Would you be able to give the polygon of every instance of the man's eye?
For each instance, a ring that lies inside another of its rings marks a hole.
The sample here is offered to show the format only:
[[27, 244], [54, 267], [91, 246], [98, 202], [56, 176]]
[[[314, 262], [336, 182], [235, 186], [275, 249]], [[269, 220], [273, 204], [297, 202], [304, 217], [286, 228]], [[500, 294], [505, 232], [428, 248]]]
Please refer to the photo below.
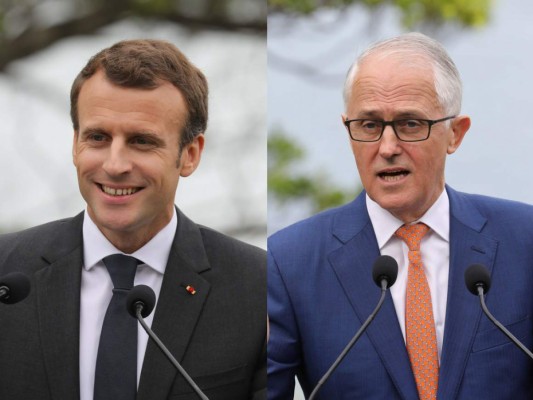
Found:
[[376, 121], [370, 120], [363, 120], [365, 121], [361, 121], [361, 129], [362, 129], [368, 132], [370, 131], [374, 131], [382, 129], [381, 128], [380, 124]]
[[153, 146], [154, 144], [155, 143], [151, 140], [143, 137], [136, 137], [132, 139], [132, 143], [136, 145], [145, 146]]
[[418, 128], [422, 126], [422, 125], [421, 121], [413, 119], [409, 120], [402, 120], [398, 121], [398, 123], [400, 127], [411, 128]]
[[101, 134], [92, 134], [89, 136], [89, 140], [97, 142], [101, 142], [105, 140], [105, 135]]

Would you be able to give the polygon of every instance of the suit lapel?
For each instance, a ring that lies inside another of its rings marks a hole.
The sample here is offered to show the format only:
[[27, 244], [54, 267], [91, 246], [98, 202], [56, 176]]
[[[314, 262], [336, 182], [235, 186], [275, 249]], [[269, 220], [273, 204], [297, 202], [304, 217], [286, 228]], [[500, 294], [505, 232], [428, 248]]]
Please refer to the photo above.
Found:
[[42, 258], [51, 265], [35, 273], [34, 281], [39, 322], [39, 329], [45, 366], [50, 386], [51, 398], [58, 399], [79, 399], [79, 329], [80, 289], [82, 261], [82, 229], [83, 213], [71, 220], [63, 222], [65, 228], [58, 229], [58, 237], [53, 241], [54, 245]]
[[438, 398], [447, 399], [452, 399], [456, 398], [468, 359], [472, 349], [472, 342], [482, 313], [478, 298], [470, 293], [466, 288], [464, 281], [464, 273], [468, 266], [474, 263], [479, 263], [484, 265], [492, 272], [498, 242], [480, 233], [486, 222], [486, 218], [482, 216], [469, 199], [447, 187], [450, 203], [450, 265], [445, 328], [439, 380]]
[[[178, 217], [178, 225], [176, 234], [169, 257], [153, 322], [152, 329], [159, 337], [176, 359], [180, 362], [184, 356], [210, 289], [210, 285], [199, 273], [210, 269], [199, 228], [177, 209]], [[137, 396], [137, 400], [162, 400], [167, 398], [177, 373], [175, 369], [155, 344], [150, 340], [147, 347]], [[196, 294], [192, 295], [183, 286], [190, 285], [196, 289]]]
[[[474, 263], [485, 264], [491, 273], [497, 248], [497, 241], [480, 233], [487, 221], [467, 197], [447, 187], [450, 203], [450, 265], [446, 319], [439, 380], [438, 399], [452, 399], [456, 398], [472, 346], [472, 340], [477, 329], [482, 312], [477, 298], [467, 291], [464, 281], [464, 273], [467, 267]], [[373, 310], [379, 297], [379, 291], [371, 278], [371, 267], [379, 253], [373, 229], [368, 216], [363, 193], [355, 202], [350, 211], [339, 216], [335, 222], [334, 234], [344, 245], [330, 253], [329, 260], [358, 318], [363, 322]], [[397, 319], [392, 299], [389, 292], [381, 310], [366, 332], [403, 399], [418, 398], [417, 391], [405, 345]]]
[[[361, 323], [366, 320], [377, 304], [381, 292], [372, 279], [372, 266], [375, 260], [380, 254], [374, 232], [366, 209], [365, 192], [356, 199], [349, 213], [341, 215], [335, 220], [334, 235], [344, 243], [340, 248], [330, 253], [329, 260], [342, 287]], [[374, 320], [367, 329], [366, 334], [372, 343], [382, 362], [401, 396], [405, 399], [417, 398], [417, 392], [402, 334], [398, 322], [392, 298], [389, 292], [382, 308]]]

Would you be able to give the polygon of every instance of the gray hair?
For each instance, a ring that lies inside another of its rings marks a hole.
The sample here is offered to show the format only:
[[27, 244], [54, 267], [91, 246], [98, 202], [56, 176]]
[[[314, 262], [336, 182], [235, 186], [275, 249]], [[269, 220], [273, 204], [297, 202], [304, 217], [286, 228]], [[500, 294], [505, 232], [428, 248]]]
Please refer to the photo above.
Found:
[[358, 70], [363, 61], [369, 56], [378, 54], [382, 56], [401, 55], [399, 56], [412, 55], [424, 57], [430, 62], [433, 70], [435, 90], [440, 104], [445, 112], [449, 115], [456, 115], [460, 113], [462, 96], [462, 84], [459, 73], [453, 61], [447, 52], [441, 44], [435, 40], [423, 34], [414, 32], [405, 34], [386, 40], [378, 42], [372, 45], [360, 55], [352, 65], [349, 70], [345, 81], [343, 93], [345, 106], [346, 109], [350, 98], [355, 78]]

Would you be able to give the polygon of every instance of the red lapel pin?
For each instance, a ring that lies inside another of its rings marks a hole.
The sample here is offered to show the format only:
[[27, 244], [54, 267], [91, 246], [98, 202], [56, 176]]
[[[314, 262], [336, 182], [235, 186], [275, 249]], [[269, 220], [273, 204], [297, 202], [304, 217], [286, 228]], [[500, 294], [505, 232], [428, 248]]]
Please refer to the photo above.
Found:
[[183, 286], [187, 292], [192, 295], [196, 294], [196, 290], [193, 286], [189, 285], [181, 284], [182, 288]]

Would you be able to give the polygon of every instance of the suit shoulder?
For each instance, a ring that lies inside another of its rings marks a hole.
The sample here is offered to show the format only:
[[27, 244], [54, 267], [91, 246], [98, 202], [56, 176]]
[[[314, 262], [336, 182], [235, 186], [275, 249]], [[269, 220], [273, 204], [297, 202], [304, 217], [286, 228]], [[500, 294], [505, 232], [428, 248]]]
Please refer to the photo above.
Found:
[[[72, 221], [77, 217], [54, 221], [19, 231], [0, 235], [0, 272], [9, 272], [12, 270], [19, 270], [30, 273], [36, 269], [42, 266], [42, 257], [51, 249], [69, 248], [81, 241], [81, 235], [71, 235]], [[68, 225], [71, 229], [65, 229]]]
[[14, 232], [1, 234], [0, 237], [0, 249], [12, 248], [26, 244], [34, 245], [42, 242], [44, 247], [48, 241], [52, 241], [54, 234], [64, 225], [73, 220], [73, 218], [66, 218], [59, 220], [53, 221], [29, 228]]
[[268, 242], [268, 247], [282, 245], [289, 246], [297, 242], [309, 242], [325, 236], [326, 235], [319, 235], [316, 233], [323, 233], [331, 231], [334, 221], [352, 207], [352, 203], [326, 210], [288, 226], [276, 232], [269, 237]]
[[248, 244], [207, 227], [198, 225], [202, 237], [204, 249], [211, 269], [206, 277], [212, 284], [214, 290], [223, 291], [230, 287], [238, 286], [242, 298], [246, 298], [249, 304], [264, 305], [266, 297], [266, 252], [258, 247]]
[[522, 223], [526, 223], [533, 220], [533, 205], [522, 202], [476, 194], [470, 194], [458, 192], [457, 195], [460, 196], [474, 204], [479, 211], [490, 219], [492, 217], [499, 219], [501, 218], [510, 219], [516, 218], [523, 221]]
[[234, 238], [210, 228], [198, 224], [198, 227], [202, 236], [207, 253], [216, 257], [219, 257], [233, 259], [234, 261], [238, 260], [244, 263], [256, 263], [265, 264], [266, 253], [263, 249]]

